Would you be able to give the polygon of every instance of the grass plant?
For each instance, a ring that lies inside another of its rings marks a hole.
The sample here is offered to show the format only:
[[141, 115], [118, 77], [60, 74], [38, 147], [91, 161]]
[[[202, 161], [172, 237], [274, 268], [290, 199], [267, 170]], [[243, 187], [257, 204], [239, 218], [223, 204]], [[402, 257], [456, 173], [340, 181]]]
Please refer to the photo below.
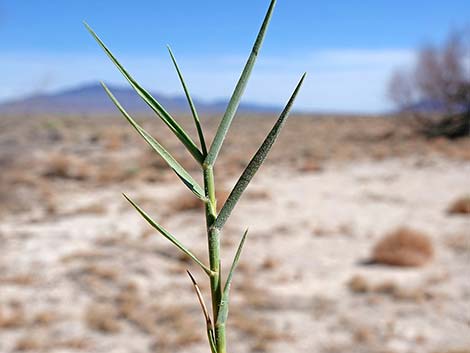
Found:
[[217, 212], [216, 189], [214, 181], [214, 167], [226, 136], [237, 110], [265, 36], [276, 2], [272, 0], [248, 59], [233, 93], [210, 146], [206, 145], [206, 141], [198, 114], [180, 68], [170, 47], [167, 48], [180, 80], [191, 110], [199, 141], [199, 146], [155, 98], [136, 81], [120, 63], [93, 30], [85, 23], [88, 30], [137, 93], [177, 137], [201, 167], [204, 183], [201, 187], [190, 173], [153, 137], [138, 124], [118, 101], [106, 85], [102, 83], [103, 88], [118, 109], [132, 126], [159, 156], [160, 155], [186, 186], [204, 205], [207, 233], [209, 260], [207, 264], [196, 256], [171, 233], [158, 223], [129, 197], [124, 196], [149, 224], [197, 264], [210, 279], [211, 311], [207, 308], [195, 277], [188, 271], [205, 318], [208, 342], [212, 353], [226, 353], [226, 325], [228, 317], [230, 292], [231, 283], [249, 230], [246, 230], [242, 236], [228, 274], [223, 282], [221, 270], [220, 245], [221, 232], [232, 211], [243, 194], [248, 185], [262, 164], [286, 121], [306, 74], [303, 74], [288, 102], [269, 133], [242, 173], [219, 212]]

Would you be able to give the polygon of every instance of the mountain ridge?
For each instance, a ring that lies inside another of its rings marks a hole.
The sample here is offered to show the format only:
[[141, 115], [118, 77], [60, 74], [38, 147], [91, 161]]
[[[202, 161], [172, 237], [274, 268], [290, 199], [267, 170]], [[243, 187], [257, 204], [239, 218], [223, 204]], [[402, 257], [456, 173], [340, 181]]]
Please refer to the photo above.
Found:
[[[104, 91], [100, 84], [96, 82], [92, 82], [50, 93], [36, 94], [0, 103], [0, 114], [16, 115], [27, 114], [110, 114], [118, 112], [116, 108]], [[126, 110], [135, 114], [151, 113], [150, 108], [146, 105], [133, 89], [123, 86], [107, 85]], [[149, 92], [155, 98], [169, 111], [177, 113], [190, 113], [185, 95], [167, 95], [157, 92]], [[219, 113], [225, 110], [228, 100], [218, 100], [207, 102], [193, 97], [198, 113]], [[281, 107], [245, 102], [241, 102], [239, 112], [266, 113], [280, 111]]]

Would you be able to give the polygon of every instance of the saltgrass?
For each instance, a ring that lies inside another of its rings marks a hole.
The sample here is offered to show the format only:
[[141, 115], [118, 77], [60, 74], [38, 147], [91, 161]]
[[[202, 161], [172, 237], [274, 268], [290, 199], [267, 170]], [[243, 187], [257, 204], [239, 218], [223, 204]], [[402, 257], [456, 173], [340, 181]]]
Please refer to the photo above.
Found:
[[215, 195], [214, 166], [232, 121], [236, 113], [260, 49], [277, 0], [272, 0], [248, 59], [222, 118], [211, 145], [207, 147], [199, 117], [181, 71], [169, 46], [168, 50], [180, 80], [190, 107], [199, 138], [200, 148], [158, 101], [149, 94], [127, 71], [90, 27], [85, 23], [88, 30], [138, 94], [170, 129], [183, 144], [201, 167], [204, 183], [203, 188], [166, 149], [137, 123], [127, 112], [104, 83], [101, 84], [110, 98], [131, 125], [137, 131], [156, 153], [160, 155], [181, 180], [205, 206], [205, 211], [209, 256], [209, 265], [207, 265], [195, 255], [173, 235], [154, 220], [141, 208], [126, 195], [124, 196], [149, 224], [184, 253], [197, 263], [208, 276], [210, 281], [212, 313], [208, 311], [201, 292], [193, 275], [188, 271], [206, 320], [206, 329], [211, 353], [226, 353], [226, 335], [225, 328], [228, 316], [230, 289], [234, 273], [249, 230], [244, 231], [224, 285], [221, 276], [220, 239], [222, 230], [232, 211], [250, 182], [264, 161], [286, 120], [305, 77], [304, 73], [275, 124], [241, 175], [218, 214]]

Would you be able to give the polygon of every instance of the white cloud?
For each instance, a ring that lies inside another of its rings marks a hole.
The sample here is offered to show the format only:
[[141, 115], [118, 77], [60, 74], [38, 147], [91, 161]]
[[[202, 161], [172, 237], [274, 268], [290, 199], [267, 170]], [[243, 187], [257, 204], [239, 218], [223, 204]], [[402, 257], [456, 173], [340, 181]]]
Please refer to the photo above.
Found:
[[[282, 105], [288, 98], [301, 74], [306, 70], [309, 74], [296, 105], [298, 109], [311, 110], [373, 112], [384, 110], [389, 107], [385, 95], [386, 84], [392, 70], [396, 67], [411, 65], [415, 53], [409, 50], [395, 49], [372, 50], [368, 49], [331, 49], [305, 54], [292, 53], [285, 55], [268, 57], [261, 55], [254, 71], [245, 96], [245, 100], [278, 105]], [[2, 80], [4, 84], [0, 88], [0, 100], [4, 100], [38, 91], [51, 91], [92, 81], [103, 80], [114, 83], [125, 84], [124, 80], [105, 56], [99, 53], [93, 55], [40, 53], [36, 54], [13, 54], [1, 55], [0, 62], [3, 74]], [[184, 56], [178, 58], [193, 95], [206, 100], [223, 98], [230, 95], [247, 58], [241, 56], [193, 57]], [[168, 57], [161, 55], [154, 57], [139, 57], [124, 55], [119, 58], [134, 76], [149, 89], [168, 94], [182, 93], [176, 74]]]

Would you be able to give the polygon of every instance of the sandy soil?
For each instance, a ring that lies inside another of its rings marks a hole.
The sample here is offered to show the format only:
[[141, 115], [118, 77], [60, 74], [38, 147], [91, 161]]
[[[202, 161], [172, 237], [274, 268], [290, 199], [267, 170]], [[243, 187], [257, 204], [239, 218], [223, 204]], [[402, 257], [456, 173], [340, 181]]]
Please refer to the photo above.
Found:
[[[448, 208], [456, 199], [470, 193], [470, 161], [434, 154], [409, 153], [404, 156], [386, 155], [379, 158], [316, 158], [313, 164], [308, 154], [303, 162], [292, 158], [287, 166], [277, 161], [288, 152], [280, 147], [271, 161], [256, 177], [227, 224], [222, 241], [223, 258], [231, 260], [239, 238], [247, 226], [251, 230], [235, 280], [229, 324], [229, 346], [231, 352], [441, 352], [470, 352], [470, 219], [468, 215], [448, 214]], [[4, 214], [0, 224], [0, 351], [129, 353], [134, 352], [207, 352], [203, 318], [185, 271], [191, 268], [208, 300], [208, 287], [204, 273], [150, 228], [120, 195], [125, 191], [200, 257], [206, 258], [206, 243], [201, 209], [193, 205], [192, 197], [173, 175], [164, 174], [151, 181], [140, 178], [84, 181], [75, 176], [45, 174], [54, 181], [43, 198], [30, 197], [35, 206], [20, 212]], [[434, 257], [424, 266], [407, 268], [365, 264], [379, 238], [401, 227], [409, 227], [429, 237], [435, 250]], [[219, 172], [225, 190], [230, 190], [241, 167], [235, 163], [234, 173]], [[120, 147], [101, 154], [102, 159], [125, 155]], [[42, 150], [37, 153], [39, 160], [51, 154]], [[224, 263], [225, 274], [229, 262]]]

